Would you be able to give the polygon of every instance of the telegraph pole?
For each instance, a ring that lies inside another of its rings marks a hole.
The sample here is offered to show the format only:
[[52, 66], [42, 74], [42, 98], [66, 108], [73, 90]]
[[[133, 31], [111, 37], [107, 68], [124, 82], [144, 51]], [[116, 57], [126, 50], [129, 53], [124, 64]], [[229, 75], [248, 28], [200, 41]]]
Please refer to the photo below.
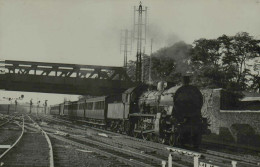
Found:
[[[147, 7], [143, 7], [141, 3], [141, 1], [137, 10], [135, 5], [134, 10], [134, 39], [138, 40], [137, 41], [137, 51], [136, 58], [137, 56], [136, 65], [136, 82], [141, 82], [142, 80], [142, 45], [143, 41], [146, 42], [146, 36], [147, 18]], [[137, 16], [137, 21], [136, 18], [136, 14]]]
[[32, 113], [32, 109], [33, 105], [32, 98], [30, 101], [30, 109], [29, 114], [31, 114]]
[[[142, 82], [145, 82], [145, 66], [144, 68], [145, 64], [143, 62], [142, 65]], [[143, 53], [142, 54], [144, 58], [145, 52], [145, 47], [143, 47]]]
[[15, 111], [16, 113], [17, 104], [18, 104], [17, 100], [22, 100], [24, 97], [23, 93], [20, 97], [16, 98], [7, 97], [3, 97], [3, 99], [7, 99], [10, 103], [8, 103], [8, 112], [7, 110], [8, 113], [6, 114], [9, 114], [11, 105], [12, 105], [12, 100], [15, 100]]
[[151, 39], [151, 51], [149, 65], [149, 84], [152, 84], [151, 74], [152, 64], [152, 49], [153, 39]]
[[48, 100], [45, 100], [44, 107], [44, 111], [46, 116], [47, 103]]
[[131, 54], [132, 46], [132, 31], [130, 31], [127, 29], [124, 30], [121, 30], [120, 45], [120, 53], [122, 53], [123, 51], [124, 55], [124, 63], [123, 65], [126, 69], [127, 67], [127, 56], [129, 51]]

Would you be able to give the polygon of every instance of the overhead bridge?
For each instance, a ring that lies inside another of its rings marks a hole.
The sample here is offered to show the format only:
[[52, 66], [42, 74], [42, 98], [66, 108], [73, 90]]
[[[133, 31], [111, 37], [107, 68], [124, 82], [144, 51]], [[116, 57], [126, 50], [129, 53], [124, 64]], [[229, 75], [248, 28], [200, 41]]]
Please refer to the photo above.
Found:
[[0, 89], [16, 91], [42, 92], [47, 93], [77, 94], [82, 95], [94, 95], [96, 96], [120, 93], [130, 87], [135, 85], [128, 76], [124, 68], [120, 67], [99, 66], [89, 65], [67, 64], [40, 62], [18, 61], [6, 60], [1, 62]]

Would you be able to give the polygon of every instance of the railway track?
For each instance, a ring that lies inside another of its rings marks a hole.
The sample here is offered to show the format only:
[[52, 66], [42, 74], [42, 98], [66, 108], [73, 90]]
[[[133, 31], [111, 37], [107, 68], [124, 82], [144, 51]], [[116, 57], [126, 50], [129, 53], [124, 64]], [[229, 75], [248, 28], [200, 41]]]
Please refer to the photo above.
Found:
[[23, 134], [24, 133], [24, 129], [23, 124], [20, 129], [20, 125], [17, 123], [15, 123], [11, 122], [11, 119], [7, 119], [7, 121], [6, 121], [0, 125], [0, 155], [1, 153], [0, 158], [4, 156], [16, 143]]
[[53, 137], [64, 142], [78, 147], [82, 149], [89, 150], [101, 155], [104, 156], [111, 158], [115, 158], [116, 160], [121, 162], [120, 166], [124, 164], [126, 165], [135, 166], [144, 166], [148, 167], [153, 166], [160, 166], [161, 162], [162, 161], [154, 162], [148, 160], [153, 158], [155, 157], [150, 157], [139, 154], [136, 152], [134, 152], [120, 148], [114, 147], [100, 142], [96, 142], [96, 141], [74, 136], [68, 137], [62, 137], [57, 135], [49, 134]]
[[[60, 166], [64, 167], [69, 166], [81, 166], [79, 167], [86, 166], [90, 166], [87, 164], [91, 164], [91, 166], [128, 166], [128, 165], [124, 163], [117, 158], [108, 154], [103, 151], [98, 152], [96, 146], [91, 145], [91, 143], [84, 142], [84, 143], [77, 141], [77, 139], [73, 138], [69, 139], [63, 136], [53, 134], [49, 133], [50, 139], [55, 142], [54, 143], [53, 151], [54, 157], [55, 166]], [[85, 154], [90, 152], [93, 154], [90, 156]], [[102, 163], [98, 162], [98, 164], [97, 161], [102, 161]], [[65, 145], [69, 147], [69, 148], [63, 146]], [[62, 146], [61, 143], [65, 143]], [[97, 159], [94, 162], [93, 159]], [[27, 128], [32, 128], [31, 126]], [[134, 161], [130, 162], [133, 163]], [[81, 152], [82, 154], [79, 153]], [[94, 153], [94, 158], [93, 156]]]
[[2, 113], [1, 117], [2, 119], [0, 123], [0, 127], [8, 123], [14, 119], [17, 115], [10, 116], [8, 115], [3, 115]]
[[[105, 134], [110, 134], [114, 140], [108, 141], [110, 139], [105, 139], [100, 137], [94, 136], [92, 136], [93, 139], [98, 140], [105, 143], [110, 143], [110, 144], [115, 146], [117, 145], [121, 145], [121, 147], [125, 147], [131, 149], [136, 149], [140, 150], [140, 149], [147, 154], [154, 155], [158, 157], [161, 157], [161, 159], [165, 158], [169, 153], [170, 152], [166, 152], [165, 147], [168, 147], [166, 146], [161, 144], [130, 137], [125, 135], [117, 134], [119, 133], [109, 132], [101, 129], [91, 128], [100, 132], [107, 133]], [[219, 164], [225, 166], [230, 166], [232, 162], [232, 160], [237, 161], [239, 166], [258, 166], [259, 162], [258, 160], [250, 158], [246, 158], [242, 156], [234, 155], [216, 151], [208, 150], [200, 150], [199, 154], [201, 154], [203, 158], [202, 160], [209, 163], [213, 162], [215, 164]], [[183, 156], [177, 154], [173, 157], [175, 162], [180, 160], [184, 161], [193, 162], [192, 158], [183, 158]], [[62, 120], [56, 118], [53, 120], [62, 122]], [[84, 134], [84, 128], [80, 128], [83, 130], [82, 134]], [[65, 123], [68, 122], [67, 120]], [[69, 125], [71, 125], [70, 122]], [[74, 124], [73, 127], [75, 127]], [[69, 132], [68, 129], [67, 132]], [[122, 140], [119, 139], [122, 138]], [[52, 118], [47, 118], [50, 119]]]
[[9, 148], [1, 154], [0, 159], [1, 166], [8, 166], [13, 167], [24, 166], [29, 167], [33, 166], [42, 167], [46, 167], [48, 166], [53, 167], [50, 162], [49, 145], [41, 131], [37, 130], [31, 130], [25, 129], [25, 123], [24, 125], [25, 119], [23, 116], [22, 130], [21, 134], [17, 140], [12, 144], [11, 144]]
[[[59, 131], [57, 134], [57, 130], [44, 126], [43, 129], [47, 131], [52, 138], [55, 138], [62, 141], [67, 143], [78, 147], [82, 149], [90, 150], [103, 156], [104, 156], [115, 159], [126, 165], [135, 166], [161, 166], [162, 161], [166, 160], [155, 155], [150, 155], [143, 152], [138, 149], [126, 148], [125, 145], [120, 146], [119, 143], [113, 143], [111, 139], [102, 138], [104, 139], [102, 140], [96, 140], [99, 138], [87, 137], [76, 134]], [[181, 163], [177, 163], [174, 165], [182, 167], [186, 166], [188, 165], [184, 165]], [[119, 165], [120, 166], [123, 164]]]
[[216, 151], [221, 150], [226, 153], [232, 153], [237, 152], [241, 154], [243, 153], [244, 154], [257, 155], [255, 156], [260, 155], [260, 149], [259, 147], [255, 147], [242, 145], [237, 144], [227, 143], [222, 142], [220, 143], [216, 141], [212, 141], [204, 140], [203, 141], [202, 147], [205, 148], [211, 148], [211, 149]]
[[71, 166], [75, 167], [96, 166], [103, 166], [107, 167], [112, 166], [110, 167], [119, 166], [124, 166], [124, 163], [122, 163], [114, 159], [109, 158], [96, 153], [90, 150], [89, 150], [75, 146], [67, 142], [64, 142], [55, 138], [51, 137], [50, 138], [53, 144], [53, 149], [54, 157], [55, 167], [71, 167]]
[[[216, 162], [224, 162], [231, 159], [231, 160], [236, 161], [239, 165], [240, 166], [251, 167], [260, 166], [260, 161], [256, 159], [248, 158], [244, 158], [240, 156], [224, 153], [210, 150], [209, 150], [203, 150], [202, 155], [203, 156], [209, 158], [213, 157], [214, 158], [218, 161]], [[209, 161], [211, 160], [209, 159], [208, 159]]]
[[[13, 123], [9, 123], [8, 125], [1, 127], [0, 128], [0, 143], [1, 147], [5, 147], [6, 145], [6, 147], [12, 145], [17, 139], [20, 135], [22, 131], [22, 130], [19, 126], [19, 125]], [[0, 149], [0, 153], [4, 151]]]

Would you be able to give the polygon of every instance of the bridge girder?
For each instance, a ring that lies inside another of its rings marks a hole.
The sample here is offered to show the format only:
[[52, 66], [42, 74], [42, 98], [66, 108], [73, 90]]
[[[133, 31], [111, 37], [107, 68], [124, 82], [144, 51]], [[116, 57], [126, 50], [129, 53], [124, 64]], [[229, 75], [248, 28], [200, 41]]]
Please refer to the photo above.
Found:
[[2, 68], [5, 72], [4, 74], [0, 74], [0, 87], [1, 89], [17, 91], [41, 92], [48, 93], [76, 94], [87, 95], [85, 94], [97, 96], [118, 93], [120, 93], [130, 87], [135, 85], [130, 79], [127, 75], [124, 68], [120, 67], [97, 66], [89, 65], [64, 64], [54, 63], [37, 62], [15, 61], [6, 60]]

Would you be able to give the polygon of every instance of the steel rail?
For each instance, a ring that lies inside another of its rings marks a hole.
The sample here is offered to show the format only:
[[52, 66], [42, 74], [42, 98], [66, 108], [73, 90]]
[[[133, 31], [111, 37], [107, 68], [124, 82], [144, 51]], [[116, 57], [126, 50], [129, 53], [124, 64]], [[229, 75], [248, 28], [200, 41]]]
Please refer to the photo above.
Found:
[[[101, 132], [108, 133], [115, 135], [121, 135], [128, 139], [137, 141], [143, 143], [145, 144], [143, 145], [146, 145], [155, 149], [158, 149], [158, 147], [161, 147], [163, 151], [164, 149], [165, 148], [161, 146], [165, 146], [165, 145], [158, 143], [157, 143], [150, 141], [145, 140], [136, 138], [134, 138], [125, 134], [121, 134], [110, 131], [97, 128], [89, 126], [85, 125], [87, 126], [83, 126], [83, 127], [87, 127], [91, 129], [97, 130]], [[60, 122], [66, 123], [73, 126], [78, 128], [82, 128], [82, 127], [75, 125], [72, 123], [59, 118], [54, 118], [52, 117], [50, 118], [46, 116], [42, 117], [48, 120], [54, 120]]]
[[242, 164], [240, 165], [245, 165], [249, 167], [250, 166], [259, 166], [260, 162], [260, 159], [259, 161], [255, 161], [249, 160], [246, 159], [241, 156], [238, 156], [225, 153], [219, 152], [209, 150], [208, 149], [206, 153], [201, 153], [201, 155], [203, 155], [206, 159], [210, 160], [212, 160], [208, 158], [215, 158], [216, 162], [217, 160], [222, 161], [235, 161], [239, 164], [238, 165]]
[[[129, 155], [129, 156], [136, 157], [147, 160], [148, 159], [152, 160], [149, 162], [153, 163], [157, 163], [157, 165], [161, 163], [161, 162], [165, 160], [152, 155], [142, 153], [141, 151], [139, 152], [138, 152], [131, 150], [126, 150], [126, 149], [110, 145], [112, 144], [110, 143], [108, 143], [103, 140], [101, 140], [97, 141], [95, 138], [91, 139], [88, 139], [83, 136], [73, 135], [68, 133], [66, 132], [60, 131], [58, 132], [62, 132], [59, 134], [64, 134], [65, 137], [67, 133], [68, 135], [69, 134], [69, 137], [65, 139], [71, 140], [75, 140], [80, 141], [76, 143], [83, 142], [88, 143], [93, 145], [102, 147], [102, 148], [98, 150], [103, 151], [105, 151], [102, 149], [109, 149], [113, 151]], [[57, 133], [57, 131], [52, 129], [46, 128], [49, 130], [44, 129], [49, 132], [50, 132], [49, 135], [55, 135], [52, 133]], [[174, 166], [185, 167], [185, 165], [173, 161]], [[70, 138], [72, 139], [67, 139]], [[55, 136], [57, 136], [56, 134]], [[150, 163], [149, 165], [151, 165]]]
[[4, 119], [9, 120], [6, 118], [7, 116], [3, 114], [0, 114], [1, 119]]
[[15, 145], [19, 142], [22, 137], [24, 133], [24, 117], [23, 115], [23, 120], [22, 133], [21, 134], [14, 144], [3, 153], [0, 155], [0, 159], [4, 157]]
[[18, 115], [15, 115], [9, 119], [8, 118], [4, 118], [8, 120], [7, 121], [2, 123], [1, 125], [0, 123], [0, 127], [8, 123], [16, 117]]
[[[254, 165], [252, 166], [259, 165], [260, 163], [260, 162], [256, 160], [250, 160], [243, 158], [245, 157], [239, 156], [229, 156], [229, 154], [223, 153], [222, 152], [216, 153], [216, 150], [214, 155], [213, 153], [198, 152], [206, 157], [211, 158], [215, 158], [221, 161], [230, 161], [234, 160], [238, 162], [239, 164], [250, 165]], [[155, 148], [159, 147], [160, 148], [159, 146], [165, 146], [165, 145], [157, 143], [149, 142], [151, 141], [146, 141], [141, 139], [133, 138], [129, 136], [125, 135], [123, 135], [125, 137], [129, 139], [134, 140], [141, 142], [145, 145], [149, 145], [150, 147]], [[113, 132], [105, 130], [99, 129], [100, 128], [95, 128], [87, 126], [88, 127], [92, 129], [93, 129], [104, 132], [112, 134], [117, 134], [118, 136], [118, 133]], [[54, 120], [58, 120], [60, 121], [63, 119], [59, 119], [57, 118]], [[49, 117], [48, 119], [50, 119]], [[121, 135], [123, 134], [119, 134]], [[161, 150], [163, 150], [162, 148]], [[189, 151], [188, 149], [187, 151]]]
[[[110, 144], [119, 144], [124, 145], [130, 147], [128, 146], [135, 148], [144, 147], [150, 150], [155, 150], [159, 151], [159, 150], [164, 152], [164, 154], [163, 155], [167, 157], [169, 153], [169, 151], [166, 156], [166, 152], [165, 145], [144, 140], [136, 138], [131, 137], [126, 135], [120, 134], [113, 132], [100, 129], [99, 128], [89, 127], [90, 128], [95, 130], [104, 132], [116, 135], [121, 135], [125, 137], [127, 139], [132, 141], [130, 144], [129, 141], [115, 141]], [[139, 156], [145, 156], [145, 155], [149, 157], [150, 155], [150, 159], [157, 159], [158, 161], [158, 162], [163, 160], [152, 155], [146, 154], [139, 154]], [[48, 120], [54, 120], [60, 122], [64, 122], [64, 120], [57, 118], [50, 118], [46, 116], [42, 116], [42, 117], [47, 119]], [[188, 161], [181, 155], [176, 155], [178, 154], [174, 155], [177, 159], [182, 159], [183, 162], [190, 162], [192, 161]], [[96, 137], [92, 136], [92, 139], [96, 139], [96, 142], [98, 139], [100, 143], [101, 141], [101, 144], [104, 144], [105, 141], [103, 139], [99, 139]], [[173, 165], [182, 167], [186, 165], [172, 161]], [[76, 126], [69, 122], [69, 124], [66, 120], [66, 123], [73, 126], [76, 128], [83, 128], [81, 127], [76, 125]], [[54, 133], [57, 131], [53, 130], [50, 130], [50, 129], [46, 131], [50, 131]], [[73, 136], [79, 137], [80, 136], [74, 135], [70, 135]], [[85, 140], [89, 140], [90, 139], [82, 138]], [[64, 133], [68, 133], [69, 135], [69, 131]], [[138, 143], [138, 144], [135, 142], [136, 140]], [[162, 153], [158, 153], [161, 155], [162, 155]]]
[[53, 148], [49, 137], [45, 131], [32, 119], [29, 115], [27, 115], [30, 120], [36, 125], [37, 125], [36, 128], [37, 128], [44, 134], [45, 138], [47, 141], [49, 149], [50, 164], [50, 167], [54, 167], [54, 159]]
[[[203, 155], [208, 157], [209, 158], [215, 158], [219, 160], [228, 161], [236, 160], [239, 164], [248, 165], [252, 165], [254, 166], [260, 164], [260, 162], [256, 160], [246, 159], [244, 157], [240, 156], [228, 156], [228, 154], [221, 152], [217, 153], [215, 150], [215, 154], [212, 153], [213, 151], [211, 153], [199, 152], [197, 152]], [[145, 140], [136, 138], [133, 138], [129, 136], [122, 134], [120, 135], [122, 135], [126, 138], [137, 141], [141, 142], [145, 145], [155, 148], [165, 148], [161, 146], [166, 146], [164, 145], [159, 143], [155, 143], [150, 141]], [[97, 128], [87, 126], [89, 127], [89, 128], [100, 131], [112, 134], [118, 135], [118, 133], [113, 132]], [[181, 148], [177, 148], [176, 146], [176, 150], [177, 149], [183, 150]], [[187, 152], [191, 150], [186, 150]], [[162, 150], [164, 149], [160, 149]]]
[[68, 143], [72, 145], [76, 146], [83, 149], [87, 149], [97, 153], [101, 155], [103, 155], [107, 157], [113, 157], [124, 163], [126, 163], [130, 165], [139, 166], [147, 167], [151, 167], [151, 165], [150, 164], [146, 164], [142, 162], [137, 161], [132, 159], [122, 157], [108, 152], [106, 152], [102, 150], [89, 146], [76, 142], [72, 140], [67, 139], [63, 137], [52, 134], [48, 134], [51, 136], [66, 143]]

